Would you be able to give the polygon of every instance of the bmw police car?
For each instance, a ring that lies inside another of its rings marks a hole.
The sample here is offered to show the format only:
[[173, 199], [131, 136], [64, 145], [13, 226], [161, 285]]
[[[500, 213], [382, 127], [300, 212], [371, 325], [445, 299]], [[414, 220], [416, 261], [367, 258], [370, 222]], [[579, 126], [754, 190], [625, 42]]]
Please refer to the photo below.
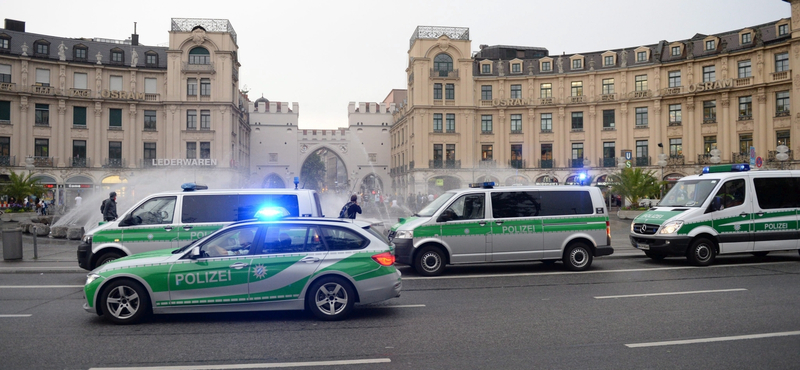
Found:
[[151, 312], [155, 314], [177, 313], [287, 310], [309, 310], [320, 320], [341, 320], [350, 313], [354, 305], [378, 302], [400, 296], [401, 275], [394, 265], [395, 258], [389, 242], [366, 223], [358, 221], [304, 217], [246, 221], [235, 223], [191, 244], [176, 250], [162, 250], [137, 254], [104, 264], [88, 274], [84, 289], [85, 300], [84, 309], [102, 316], [117, 324], [135, 323]]

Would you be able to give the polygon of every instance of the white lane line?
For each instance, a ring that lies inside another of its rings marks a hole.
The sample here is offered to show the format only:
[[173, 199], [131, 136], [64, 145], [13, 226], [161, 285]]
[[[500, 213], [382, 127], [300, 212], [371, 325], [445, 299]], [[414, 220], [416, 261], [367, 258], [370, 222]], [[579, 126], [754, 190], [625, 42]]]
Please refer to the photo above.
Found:
[[88, 370], [153, 370], [157, 369], [178, 370], [216, 370], [239, 369], [256, 369], [279, 368], [299, 367], [320, 366], [353, 365], [367, 364], [388, 363], [392, 361], [388, 358], [377, 358], [375, 359], [347, 360], [329, 361], [301, 362], [271, 363], [266, 363], [214, 365], [190, 366], [165, 366], [143, 367], [115, 367], [91, 368]]
[[575, 275], [592, 274], [615, 273], [643, 272], [694, 269], [729, 268], [730, 267], [749, 267], [769, 265], [773, 266], [783, 264], [795, 263], [797, 262], [766, 262], [741, 265], [715, 265], [702, 267], [694, 266], [669, 267], [655, 268], [622, 269], [616, 270], [600, 270], [578, 271], [535, 272], [527, 273], [501, 274], [469, 275], [452, 276], [452, 275], [425, 277], [408, 277], [404, 276], [401, 280], [422, 280], [445, 279], [491, 278], [494, 277], [514, 277], [537, 276], [562, 275]]
[[635, 294], [627, 295], [605, 296], [597, 296], [593, 298], [598, 299], [609, 299], [622, 298], [645, 297], [657, 296], [678, 295], [691, 294], [714, 293], [729, 292], [744, 291], [748, 290], [744, 288], [736, 288], [734, 289], [708, 290], [694, 291], [675, 292], [655, 293]]
[[626, 347], [633, 348], [664, 346], [688, 344], [703, 343], [727, 341], [754, 339], [800, 335], [800, 331], [790, 331], [788, 332], [782, 332], [758, 334], [734, 336], [720, 337], [705, 338], [686, 340], [667, 341], [659, 342], [649, 342], [643, 343], [625, 344]]
[[426, 307], [426, 305], [422, 304], [410, 304], [408, 305], [391, 305], [371, 306], [366, 306], [366, 308], [413, 308]]
[[3, 314], [5, 315], [0, 315], [0, 318], [13, 318], [24, 317], [28, 317], [33, 316], [30, 314]]
[[0, 289], [34, 289], [38, 288], [47, 289], [70, 288], [84, 288], [84, 285], [28, 285], [26, 286], [0, 286]]

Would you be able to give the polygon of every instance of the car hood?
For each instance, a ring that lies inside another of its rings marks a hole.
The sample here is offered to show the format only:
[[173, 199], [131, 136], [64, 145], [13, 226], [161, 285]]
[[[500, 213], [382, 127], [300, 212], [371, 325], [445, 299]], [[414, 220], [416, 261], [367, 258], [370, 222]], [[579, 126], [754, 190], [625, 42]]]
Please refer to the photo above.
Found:
[[401, 229], [404, 230], [412, 230], [418, 226], [421, 225], [430, 220], [430, 217], [419, 217], [413, 216], [415, 217], [404, 218], [400, 218], [398, 223], [392, 226], [391, 230], [396, 231]]
[[178, 255], [172, 253], [173, 249], [162, 249], [164, 250], [159, 250], [135, 254], [115, 260], [98, 267], [94, 272], [102, 272], [104, 271], [142, 265], [162, 263], [166, 261], [177, 257]]
[[684, 208], [677, 209], [674, 207], [664, 207], [662, 208], [657, 208], [646, 211], [634, 218], [633, 223], [645, 223], [650, 224], [661, 225], [678, 215], [689, 210]]

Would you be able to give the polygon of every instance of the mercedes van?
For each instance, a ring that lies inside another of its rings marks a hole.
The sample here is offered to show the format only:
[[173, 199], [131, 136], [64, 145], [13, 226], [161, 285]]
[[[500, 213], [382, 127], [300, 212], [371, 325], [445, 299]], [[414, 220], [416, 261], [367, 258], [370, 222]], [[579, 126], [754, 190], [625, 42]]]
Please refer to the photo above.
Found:
[[305, 189], [256, 189], [210, 190], [190, 184], [183, 184], [184, 191], [153, 194], [140, 201], [115, 220], [102, 224], [86, 233], [83, 237], [77, 251], [78, 263], [81, 268], [92, 270], [98, 266], [115, 259], [137, 253], [161, 249], [182, 247], [194, 240], [199, 239], [233, 222], [255, 218], [256, 214], [260, 209], [268, 207], [281, 207], [292, 217], [323, 217], [319, 196], [316, 191]]
[[656, 206], [636, 217], [631, 225], [630, 243], [656, 261], [672, 256], [686, 257], [691, 264], [701, 266], [710, 265], [718, 254], [749, 253], [759, 256], [767, 255], [771, 251], [800, 249], [800, 235], [798, 231], [798, 216], [800, 209], [800, 171], [751, 171], [748, 164], [706, 166], [700, 174], [681, 178]]
[[402, 220], [391, 228], [389, 235], [395, 245], [396, 262], [410, 265], [422, 276], [440, 275], [447, 264], [534, 261], [539, 260], [551, 263], [560, 259], [569, 270], [585, 270], [589, 268], [594, 257], [612, 254], [609, 220], [605, 203], [600, 188], [584, 186], [527, 186], [497, 187], [490, 183], [472, 184], [470, 188], [447, 191], [412, 217]]

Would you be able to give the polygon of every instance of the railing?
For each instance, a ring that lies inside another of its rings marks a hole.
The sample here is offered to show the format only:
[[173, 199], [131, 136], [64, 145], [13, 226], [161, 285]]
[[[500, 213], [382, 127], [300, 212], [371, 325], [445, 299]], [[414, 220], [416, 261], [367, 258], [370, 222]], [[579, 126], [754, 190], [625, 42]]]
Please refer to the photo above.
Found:
[[716, 123], [716, 117], [708, 117], [703, 119], [703, 124], [705, 124]]
[[670, 155], [667, 160], [667, 166], [680, 166], [684, 165], [685, 161], [685, 159], [683, 155]]
[[47, 86], [31, 85], [31, 89], [30, 92], [35, 94], [50, 95], [54, 95], [56, 91], [55, 87], [51, 86]]
[[632, 98], [635, 99], [648, 98], [652, 95], [650, 90], [643, 90], [639, 91], [634, 91], [632, 94]]
[[16, 167], [17, 165], [16, 156], [0, 156], [0, 166], [12, 167]]
[[551, 105], [555, 103], [555, 102], [554, 98], [550, 97], [548, 98], [540, 98], [539, 101], [539, 105]]
[[680, 126], [682, 125], [682, 121], [678, 121], [674, 122], [669, 122], [668, 126]]
[[525, 168], [525, 160], [521, 159], [517, 159], [513, 160], [509, 160], [508, 162], [508, 166], [512, 168], [518, 169], [522, 169]]
[[92, 90], [88, 89], [79, 89], [73, 88], [68, 90], [68, 96], [71, 97], [92, 98]]
[[790, 71], [782, 71], [780, 72], [776, 72], [771, 74], [772, 78], [772, 81], [776, 81], [787, 80], [791, 75]]
[[604, 102], [607, 101], [613, 101], [617, 100], [617, 94], [613, 93], [611, 94], [605, 94], [601, 95], [601, 99], [600, 100]]
[[584, 159], [570, 159], [570, 167], [573, 168], [582, 168], [585, 166], [583, 165]]
[[429, 160], [429, 168], [461, 168], [460, 160], [447, 160], [436, 159], [432, 160]]
[[210, 62], [209, 64], [190, 64], [187, 62], [182, 62], [182, 72], [204, 72], [215, 73], [214, 63]]
[[82, 168], [91, 167], [91, 162], [90, 158], [85, 158], [73, 157], [69, 159], [69, 167], [73, 167], [75, 168], [79, 167]]
[[539, 132], [544, 133], [552, 133], [552, 129], [541, 129], [541, 131]]
[[160, 94], [150, 93], [145, 93], [145, 101], [160, 101]]
[[142, 168], [148, 168], [155, 167], [153, 163], [153, 159], [148, 158], [144, 158], [139, 161], [139, 167]]
[[582, 95], [580, 96], [571, 96], [568, 98], [568, 102], [572, 104], [577, 103], [583, 103], [586, 101], [586, 97]]
[[492, 159], [486, 159], [488, 160], [483, 160], [479, 161], [478, 166], [480, 168], [496, 168], [496, 161]]
[[124, 159], [120, 158], [106, 158], [103, 165], [104, 168], [122, 168], [126, 167], [126, 162]]
[[697, 157], [697, 164], [712, 164], [711, 160], [711, 154], [698, 154]]
[[733, 83], [734, 87], [748, 86], [753, 84], [753, 77], [751, 76], [752, 77], [738, 78], [734, 79]]
[[15, 92], [16, 90], [16, 84], [14, 83], [0, 83], [0, 91], [4, 91]]
[[555, 160], [551, 159], [547, 160], [541, 159], [539, 161], [539, 168], [554, 168], [555, 164]]
[[776, 112], [775, 117], [786, 117], [791, 115], [789, 110], [782, 110], [784, 111], [780, 111]]
[[33, 165], [36, 167], [54, 167], [54, 163], [56, 158], [54, 157], [34, 156], [33, 158], [34, 160]]
[[648, 155], [648, 157], [637, 157], [633, 159], [635, 159], [634, 164], [637, 167], [650, 166], [651, 164], [651, 159]]
[[673, 87], [669, 88], [666, 88], [664, 91], [664, 95], [669, 95], [680, 94], [682, 90], [682, 87]]
[[616, 158], [612, 157], [603, 157], [598, 160], [598, 163], [600, 163], [602, 167], [614, 167], [616, 164]]
[[738, 118], [739, 122], [740, 121], [752, 120], [752, 115], [739, 115]]
[[448, 70], [439, 70], [431, 68], [430, 70], [430, 74], [431, 78], [450, 79], [458, 79], [458, 74], [459, 70], [458, 69]]
[[771, 150], [769, 152], [768, 150], [767, 162], [784, 162], [791, 161], [793, 157], [792, 149], [787, 152], [788, 158], [786, 161], [781, 161], [777, 160], [776, 156], [779, 152]]
[[749, 153], [743, 153], [733, 152], [731, 156], [732, 160], [732, 163], [748, 163], [750, 162], [750, 158]]

